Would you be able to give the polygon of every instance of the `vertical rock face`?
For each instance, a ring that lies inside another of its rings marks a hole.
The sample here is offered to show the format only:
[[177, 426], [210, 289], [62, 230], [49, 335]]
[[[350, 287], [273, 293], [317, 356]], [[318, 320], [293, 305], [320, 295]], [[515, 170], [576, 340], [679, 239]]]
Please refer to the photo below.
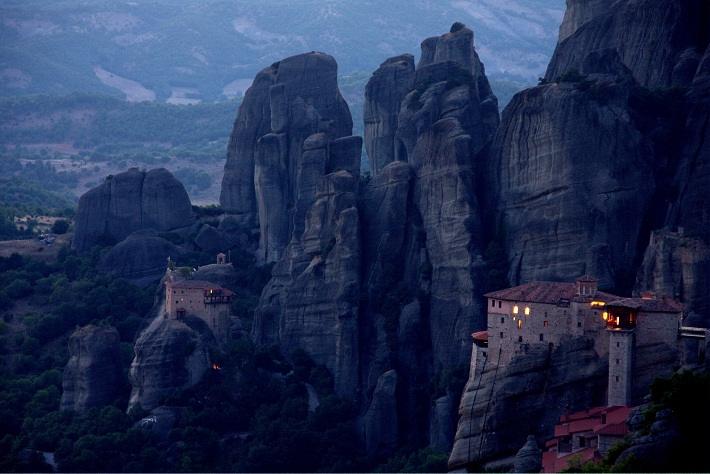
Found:
[[80, 412], [90, 408], [103, 406], [114, 402], [120, 395], [125, 386], [125, 382], [121, 362], [119, 344], [120, 338], [117, 330], [112, 327], [99, 327], [90, 325], [76, 330], [71, 336], [69, 342], [69, 350], [70, 358], [64, 370], [62, 388], [61, 409]]
[[[633, 80], [626, 75], [615, 54], [593, 55], [588, 58], [587, 82], [555, 83], [536, 87], [519, 93], [507, 108], [490, 153], [492, 186], [491, 190], [497, 210], [499, 230], [509, 261], [509, 282], [514, 285], [535, 280], [569, 281], [585, 273], [594, 274], [605, 287], [631, 287], [634, 277], [632, 271], [646, 213], [655, 192], [653, 151], [636, 124], [631, 99]], [[607, 71], [619, 68], [620, 74], [594, 74], [595, 69]], [[617, 227], [623, 222], [623, 232]]]
[[583, 25], [594, 18], [603, 14], [615, 0], [567, 0], [565, 14], [559, 32], [559, 42], [563, 41], [573, 34]]
[[182, 321], [168, 319], [163, 316], [163, 305], [158, 308], [158, 314], [147, 329], [142, 332], [135, 344], [135, 355], [130, 368], [129, 377], [132, 387], [129, 404], [129, 408], [137, 406], [145, 410], [150, 410], [160, 405], [163, 399], [177, 391], [195, 385], [209, 368], [209, 343], [214, 339], [207, 327], [200, 319], [187, 317]]
[[480, 180], [481, 167], [476, 163], [476, 156], [489, 142], [498, 124], [497, 101], [490, 88], [473, 46], [473, 32], [460, 24], [455, 24], [450, 33], [425, 40], [422, 44], [422, 56], [415, 74], [414, 89], [405, 97], [400, 110], [396, 140], [402, 145], [397, 147], [397, 160], [408, 161], [414, 171], [413, 202], [421, 219], [421, 225], [425, 240], [424, 251], [431, 270], [430, 297], [430, 326], [435, 366], [450, 367], [467, 361], [469, 351], [468, 335], [473, 328], [483, 326], [484, 315], [473, 295], [482, 285], [482, 209], [477, 196], [476, 182]]
[[680, 2], [669, 0], [617, 0], [613, 2], [585, 1], [570, 1], [561, 30], [560, 40], [546, 73], [546, 80], [551, 81], [574, 69], [579, 71], [587, 53], [614, 48], [640, 85], [651, 88], [687, 85], [692, 76], [688, 77], [684, 70], [694, 70], [707, 40], [705, 36], [710, 26], [708, 4], [702, 0], [691, 0]]
[[397, 374], [393, 369], [381, 375], [378, 380], [373, 396], [372, 402], [364, 418], [364, 430], [366, 450], [369, 456], [376, 458], [383, 454], [388, 454], [397, 447], [398, 439], [398, 427], [396, 398]]
[[102, 240], [122, 240], [135, 231], [145, 229], [166, 231], [191, 225], [194, 220], [190, 200], [182, 184], [168, 171], [163, 168], [143, 171], [133, 168], [125, 172], [107, 178], [105, 182], [89, 191], [80, 198], [76, 219], [76, 230], [72, 244], [74, 248], [80, 251], [88, 250]]
[[651, 290], [680, 298], [686, 303], [686, 311], [691, 315], [691, 325], [710, 327], [710, 239], [710, 201], [707, 190], [710, 185], [710, 46], [708, 46], [696, 72], [691, 86], [683, 98], [682, 106], [687, 112], [680, 134], [680, 159], [673, 186], [678, 192], [678, 198], [673, 204], [664, 223], [665, 228], [651, 236], [637, 280], [637, 291]]
[[[275, 262], [279, 260], [294, 231], [297, 236], [301, 231], [305, 214], [313, 202], [318, 177], [324, 174], [329, 142], [352, 134], [352, 121], [349, 110], [337, 87], [337, 64], [331, 56], [315, 52], [288, 58], [262, 70], [245, 96], [230, 141], [221, 197], [222, 206], [229, 212], [237, 215], [246, 225], [258, 222], [260, 230], [259, 258], [267, 262]], [[341, 144], [339, 152], [332, 153], [352, 162], [352, 150]]]
[[450, 469], [460, 468], [466, 465], [480, 465], [485, 461], [505, 452], [514, 454], [525, 441], [529, 433], [536, 433], [544, 438], [551, 436], [554, 425], [562, 414], [605, 404], [606, 361], [600, 360], [594, 349], [594, 340], [577, 338], [562, 343], [550, 353], [546, 344], [532, 345], [528, 353], [515, 357], [505, 369], [497, 371], [495, 354], [491, 354], [483, 370], [482, 379], [470, 379], [465, 388], [459, 408], [460, 415], [456, 437], [449, 461]]
[[371, 175], [376, 176], [389, 163], [395, 160], [395, 135], [398, 123], [397, 119], [402, 101], [406, 95], [412, 90], [415, 70], [413, 55], [406, 54], [388, 59], [374, 72], [366, 87], [365, 94], [364, 120], [365, 124], [365, 145], [370, 165]]

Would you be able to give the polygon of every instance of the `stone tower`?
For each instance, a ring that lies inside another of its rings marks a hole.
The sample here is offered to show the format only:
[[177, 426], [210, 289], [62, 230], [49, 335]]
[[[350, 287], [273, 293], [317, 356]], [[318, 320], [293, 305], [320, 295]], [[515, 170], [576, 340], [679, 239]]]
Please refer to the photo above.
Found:
[[630, 403], [633, 360], [634, 336], [634, 330], [612, 329], [608, 330], [610, 339], [609, 343], [608, 406], [626, 406]]

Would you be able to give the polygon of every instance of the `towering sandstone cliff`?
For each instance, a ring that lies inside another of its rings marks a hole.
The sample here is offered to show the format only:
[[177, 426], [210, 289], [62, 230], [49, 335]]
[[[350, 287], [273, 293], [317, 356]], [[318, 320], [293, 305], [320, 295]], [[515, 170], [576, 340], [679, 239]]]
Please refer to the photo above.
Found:
[[[586, 2], [571, 0], [560, 33], [560, 41], [551, 62], [543, 85], [518, 93], [503, 114], [503, 119], [486, 159], [488, 168], [485, 197], [495, 238], [503, 243], [511, 285], [538, 279], [568, 280], [587, 272], [600, 277], [602, 286], [622, 292], [651, 290], [683, 300], [689, 315], [685, 324], [710, 326], [708, 299], [710, 268], [706, 193], [699, 191], [708, 186], [708, 53], [710, 10], [705, 2], [640, 1]], [[563, 411], [603, 404], [605, 381], [598, 375], [601, 361], [578, 340], [577, 347], [564, 344], [546, 356], [534, 350], [517, 358], [502, 374], [490, 369], [469, 380], [460, 404], [460, 418], [449, 467], [483, 466], [486, 462], [514, 454], [532, 433], [541, 441], [551, 433], [553, 419]], [[666, 348], [640, 347], [633, 370], [645, 383], [678, 364], [677, 354]], [[559, 363], [571, 366], [558, 373]]]

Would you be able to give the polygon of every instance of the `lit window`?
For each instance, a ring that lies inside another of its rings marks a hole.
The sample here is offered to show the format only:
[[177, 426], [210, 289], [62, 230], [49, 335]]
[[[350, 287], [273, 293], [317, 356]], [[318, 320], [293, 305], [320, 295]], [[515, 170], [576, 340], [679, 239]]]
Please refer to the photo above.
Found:
[[524, 312], [524, 313], [526, 316], [530, 315], [530, 309], [529, 307], [525, 307]]
[[590, 303], [591, 307], [601, 307], [605, 306], [606, 303], [602, 301], [593, 301]]
[[609, 316], [608, 314], [609, 313], [605, 311], [602, 313], [602, 317], [604, 321], [607, 321]]
[[513, 308], [513, 314], [518, 314], [519, 310], [519, 308], [516, 304]]
[[523, 328], [522, 327], [522, 320], [518, 320], [517, 323], [518, 330], [519, 329]]

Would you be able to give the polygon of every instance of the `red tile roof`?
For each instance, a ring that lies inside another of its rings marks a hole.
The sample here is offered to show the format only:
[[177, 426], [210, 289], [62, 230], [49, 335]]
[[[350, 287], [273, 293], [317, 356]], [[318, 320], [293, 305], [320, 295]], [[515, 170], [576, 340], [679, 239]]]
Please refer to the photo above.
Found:
[[474, 332], [472, 335], [473, 340], [479, 342], [488, 342], [488, 331], [480, 331], [478, 332]]
[[659, 298], [624, 298], [618, 299], [608, 302], [608, 306], [616, 306], [634, 309], [643, 312], [676, 313], [682, 312], [684, 308], [681, 303], [670, 298], [664, 296]]
[[[537, 281], [489, 293], [485, 295], [488, 298], [510, 301], [516, 301], [536, 303], [556, 304], [561, 300], [572, 300], [579, 298], [577, 292], [577, 285], [573, 282], [555, 282]], [[594, 297], [583, 297], [585, 302], [592, 299], [608, 302], [606, 301], [619, 300], [618, 296], [603, 292], [597, 291]]]

